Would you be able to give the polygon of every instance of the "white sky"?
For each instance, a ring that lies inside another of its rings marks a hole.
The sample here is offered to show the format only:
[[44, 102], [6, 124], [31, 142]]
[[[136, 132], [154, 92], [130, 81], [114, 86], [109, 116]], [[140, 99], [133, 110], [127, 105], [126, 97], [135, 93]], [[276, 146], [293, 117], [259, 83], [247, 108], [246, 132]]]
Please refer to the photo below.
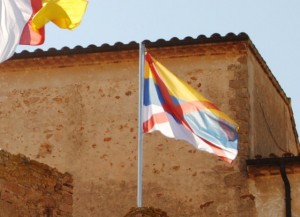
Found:
[[162, 38], [168, 40], [173, 37], [184, 38], [188, 36], [195, 37], [202, 34], [209, 37], [214, 33], [225, 35], [230, 32], [237, 34], [241, 32], [247, 33], [288, 96], [292, 98], [292, 105], [298, 130], [300, 134], [300, 88], [298, 82], [300, 78], [298, 67], [300, 60], [300, 0], [253, 0], [249, 1], [233, 0], [155, 0], [148, 1], [143, 0], [89, 0], [87, 11], [80, 26], [72, 32], [60, 29], [52, 24], [46, 24], [46, 41], [44, 45], [39, 47], [19, 46], [17, 51], [27, 50], [32, 51], [37, 48], [45, 50], [51, 47], [59, 49], [65, 46], [72, 48], [78, 45], [85, 47], [91, 44], [99, 46], [105, 43], [112, 45], [117, 42], [127, 43], [131, 41], [141, 41], [145, 39], [155, 41]]

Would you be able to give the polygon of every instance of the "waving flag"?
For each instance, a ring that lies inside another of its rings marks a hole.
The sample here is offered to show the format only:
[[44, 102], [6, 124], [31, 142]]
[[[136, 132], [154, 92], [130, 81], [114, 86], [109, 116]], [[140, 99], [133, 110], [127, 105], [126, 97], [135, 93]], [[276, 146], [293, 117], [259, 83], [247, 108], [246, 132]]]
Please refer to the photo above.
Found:
[[45, 38], [44, 27], [45, 24], [50, 21], [54, 22], [59, 27], [72, 30], [79, 25], [85, 12], [87, 4], [87, 0], [0, 0], [0, 63], [8, 59], [13, 55], [18, 44], [33, 45], [39, 45], [43, 43]]
[[33, 21], [33, 26], [35, 29], [39, 29], [43, 27], [47, 22], [51, 21], [61, 28], [68, 29], [72, 30], [77, 27], [80, 23], [85, 12], [87, 4], [87, 0], [43, 0], [43, 8], [34, 16]]
[[147, 53], [145, 57], [146, 61], [144, 84], [143, 124], [143, 129], [145, 133], [156, 131], [160, 131], [164, 135], [168, 137], [184, 140], [190, 143], [195, 147], [200, 150], [215, 154], [220, 157], [229, 162], [235, 159], [237, 155], [238, 135], [237, 133], [238, 125], [226, 115], [222, 112], [213, 104], [198, 93], [186, 83], [178, 78], [162, 65]]
[[24, 27], [27, 23], [32, 15], [31, 0], [1, 0], [0, 3], [0, 63], [11, 57], [14, 53], [16, 48], [19, 43]]

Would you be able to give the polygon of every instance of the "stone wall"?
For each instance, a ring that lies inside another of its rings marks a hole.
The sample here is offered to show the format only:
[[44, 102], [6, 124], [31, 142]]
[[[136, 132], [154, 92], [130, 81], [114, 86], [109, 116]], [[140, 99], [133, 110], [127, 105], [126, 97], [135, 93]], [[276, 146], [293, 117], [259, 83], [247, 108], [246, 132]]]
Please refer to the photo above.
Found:
[[[295, 155], [299, 155], [299, 144], [294, 135], [293, 126], [289, 109], [290, 105], [283, 92], [281, 92], [280, 87], [274, 77], [272, 77], [268, 69], [262, 67], [253, 53], [248, 53], [248, 60], [249, 84], [249, 90], [251, 97], [250, 105], [251, 109], [251, 116], [250, 121], [251, 125], [251, 150], [250, 157], [253, 158], [257, 155], [261, 155], [263, 157], [269, 157], [270, 153], [281, 157], [285, 153], [291, 153]], [[274, 88], [275, 85], [279, 88]]]
[[[257, 213], [259, 217], [270, 217], [268, 216], [277, 217], [285, 217], [285, 187], [281, 176], [278, 174], [276, 175], [262, 176], [254, 177], [250, 177], [249, 182], [250, 190], [255, 198], [255, 202]], [[291, 208], [292, 208], [291, 212], [293, 217], [300, 217], [300, 209], [299, 205], [300, 201], [300, 192], [299, 185], [300, 177], [299, 173], [297, 174], [287, 174], [289, 180], [291, 191]]]
[[[263, 66], [264, 63], [259, 62], [254, 53], [249, 50], [247, 57], [248, 64], [248, 81], [250, 101], [250, 116], [249, 121], [250, 125], [249, 134], [249, 140], [250, 146], [249, 155], [249, 159], [275, 157], [281, 157], [288, 153], [297, 156], [299, 153], [299, 147], [298, 142], [295, 138], [291, 116], [289, 109], [290, 105], [276, 80], [271, 74], [268, 68]], [[254, 177], [250, 174], [249, 183], [249, 189], [254, 198], [258, 217], [269, 217], [267, 216], [281, 217], [285, 216], [285, 193], [284, 184], [278, 169], [274, 175], [274, 170], [267, 175]], [[300, 213], [298, 206], [299, 202], [299, 188], [297, 187], [299, 179], [299, 169], [295, 174], [287, 173], [291, 187], [292, 201], [292, 216], [299, 217]]]
[[[60, 170], [70, 172], [74, 179], [74, 217], [93, 216], [118, 216], [123, 215], [136, 205], [137, 137], [138, 65], [138, 50], [39, 58], [27, 60], [17, 60], [6, 63], [9, 67], [1, 69], [0, 94], [0, 117], [3, 124], [0, 128], [0, 145], [13, 153], [22, 153]], [[248, 157], [248, 119], [249, 113], [247, 83], [246, 48], [245, 43], [222, 43], [151, 49], [147, 50], [158, 60], [178, 76], [190, 84], [204, 96], [213, 102], [240, 125], [240, 153], [238, 159], [231, 165], [210, 154], [197, 151], [188, 143], [167, 138], [158, 133], [146, 134], [144, 138], [144, 164], [143, 205], [159, 208], [167, 212], [169, 216], [193, 217], [204, 216], [238, 216], [242, 210], [245, 217], [255, 215], [254, 202], [249, 195], [244, 159]]]
[[72, 210], [73, 198], [72, 200], [73, 184], [72, 177], [68, 174], [61, 174], [56, 170], [35, 161], [32, 161], [25, 157], [20, 155], [12, 155], [2, 150], [0, 152], [0, 217], [35, 217], [39, 216], [48, 217], [72, 217]]
[[[0, 146], [13, 153], [22, 153], [61, 171], [71, 173], [74, 179], [74, 217], [97, 216], [122, 216], [136, 205], [137, 148], [138, 68], [138, 50], [124, 50], [123, 51], [94, 53], [12, 60], [0, 65]], [[261, 112], [254, 110], [253, 88], [249, 87], [249, 69], [255, 65], [248, 59], [249, 51], [246, 42], [226, 42], [147, 49], [155, 58], [211, 101], [238, 123], [240, 127], [239, 155], [233, 164], [229, 164], [208, 153], [197, 151], [188, 143], [167, 138], [158, 133], [144, 135], [143, 205], [163, 209], [170, 216], [190, 217], [209, 216], [218, 216], [249, 217], [256, 216], [255, 198], [249, 190], [245, 159], [251, 158], [251, 151], [258, 141], [263, 141], [265, 135], [258, 133], [262, 126], [256, 124], [255, 133], [252, 126], [253, 112]], [[270, 89], [276, 89], [273, 85], [268, 83]], [[285, 139], [292, 138], [289, 133]]]

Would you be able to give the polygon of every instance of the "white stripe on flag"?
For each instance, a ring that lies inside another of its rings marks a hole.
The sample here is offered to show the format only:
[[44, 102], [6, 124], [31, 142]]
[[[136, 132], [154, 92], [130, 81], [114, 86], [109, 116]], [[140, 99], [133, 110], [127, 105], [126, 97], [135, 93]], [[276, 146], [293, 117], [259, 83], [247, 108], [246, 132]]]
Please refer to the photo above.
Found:
[[[149, 130], [149, 133], [155, 131], [159, 131], [164, 135], [170, 138], [173, 138], [187, 141], [192, 144], [198, 149], [206, 151], [210, 153], [214, 153], [213, 152], [210, 146], [185, 127], [177, 122], [175, 120], [170, 114], [166, 113], [164, 113], [167, 117], [168, 118], [168, 122], [160, 123], [155, 123], [155, 124], [152, 129]], [[146, 119], [144, 115], [144, 122], [149, 119], [150, 118], [152, 113], [157, 114], [159, 110], [160, 111], [163, 111], [163, 108], [159, 109], [158, 106], [148, 105], [150, 106], [144, 106], [143, 111], [148, 114], [147, 119]], [[153, 107], [155, 111], [153, 113]]]
[[151, 104], [147, 106], [143, 105], [143, 122], [145, 122], [145, 121], [150, 119], [154, 114], [164, 113], [165, 112], [163, 108], [161, 107], [163, 106], [153, 105], [155, 104]]
[[0, 63], [8, 59], [13, 55], [20, 40], [24, 27], [30, 18], [32, 14], [31, 0], [1, 0], [0, 3]]
[[[193, 146], [199, 150], [208, 152], [209, 153], [215, 154], [213, 150], [210, 145], [209, 145], [195, 134], [182, 125], [175, 121], [175, 119], [169, 114], [165, 112], [164, 111], [162, 107], [155, 105], [150, 105], [148, 106], [143, 106], [144, 115], [143, 118], [143, 122], [144, 122], [148, 121], [151, 117], [153, 115], [162, 113], [166, 116], [168, 120], [165, 122], [159, 123], [155, 123], [154, 126], [146, 133], [150, 133], [156, 131], [160, 131], [163, 135], [167, 137], [186, 141], [193, 145]], [[237, 154], [237, 150], [229, 148], [223, 147], [224, 146], [220, 147], [223, 151], [226, 158], [233, 160], [236, 156]]]

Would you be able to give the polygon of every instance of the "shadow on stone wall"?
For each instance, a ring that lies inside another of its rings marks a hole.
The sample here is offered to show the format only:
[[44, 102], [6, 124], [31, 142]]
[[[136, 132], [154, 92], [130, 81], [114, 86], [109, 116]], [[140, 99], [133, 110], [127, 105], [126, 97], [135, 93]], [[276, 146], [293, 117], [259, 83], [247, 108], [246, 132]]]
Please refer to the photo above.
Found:
[[55, 169], [21, 155], [14, 155], [0, 149], [0, 217], [34, 217], [38, 216], [49, 217], [55, 216], [66, 217], [73, 217], [73, 179], [71, 175], [67, 173], [62, 174]]

